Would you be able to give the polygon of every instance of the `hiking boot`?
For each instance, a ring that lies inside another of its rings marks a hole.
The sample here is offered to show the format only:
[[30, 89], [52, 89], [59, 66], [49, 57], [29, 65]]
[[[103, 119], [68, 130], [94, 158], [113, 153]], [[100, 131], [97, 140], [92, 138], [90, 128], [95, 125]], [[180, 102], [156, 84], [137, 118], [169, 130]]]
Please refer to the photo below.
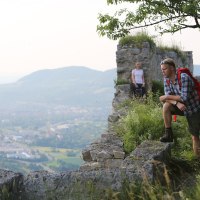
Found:
[[160, 138], [160, 142], [173, 142], [173, 132], [171, 128], [165, 128], [165, 134]]

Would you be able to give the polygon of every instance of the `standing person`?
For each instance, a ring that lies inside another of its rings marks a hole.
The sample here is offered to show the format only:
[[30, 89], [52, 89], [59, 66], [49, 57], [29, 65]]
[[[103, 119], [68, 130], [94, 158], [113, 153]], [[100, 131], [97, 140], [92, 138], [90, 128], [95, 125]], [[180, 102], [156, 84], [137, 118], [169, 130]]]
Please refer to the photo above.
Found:
[[145, 87], [144, 72], [142, 68], [141, 70], [142, 65], [141, 62], [136, 62], [135, 65], [135, 69], [132, 70], [131, 75], [131, 89], [133, 94], [134, 92], [134, 96], [138, 96], [138, 95], [143, 97], [145, 94]]
[[164, 87], [165, 95], [160, 96], [160, 101], [163, 102], [163, 114], [165, 129], [165, 133], [160, 139], [161, 142], [173, 142], [173, 132], [171, 127], [172, 119], [172, 115], [185, 115], [188, 123], [190, 133], [192, 134], [193, 150], [195, 155], [200, 158], [200, 141], [199, 137], [200, 131], [200, 104], [199, 97], [197, 92], [194, 88], [194, 83], [190, 76], [185, 73], [181, 73], [181, 85], [182, 83], [181, 90], [178, 83], [178, 79], [174, 60], [169, 58], [165, 58], [161, 63], [161, 70], [163, 74], [164, 78]]

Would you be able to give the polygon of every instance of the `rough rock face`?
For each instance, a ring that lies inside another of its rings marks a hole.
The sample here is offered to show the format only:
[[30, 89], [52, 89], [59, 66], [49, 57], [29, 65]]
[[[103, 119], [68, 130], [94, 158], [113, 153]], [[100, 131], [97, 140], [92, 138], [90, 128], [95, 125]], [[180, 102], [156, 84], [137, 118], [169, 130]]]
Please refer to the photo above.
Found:
[[79, 170], [89, 170], [99, 168], [115, 168], [117, 167], [116, 162], [117, 162], [124, 159], [125, 155], [125, 153], [123, 149], [123, 143], [120, 139], [120, 138], [116, 136], [116, 134], [109, 133], [105, 133], [101, 135], [101, 139], [93, 143], [88, 147], [82, 150], [83, 160], [87, 162], [81, 166]]
[[[160, 176], [161, 169], [163, 170], [170, 157], [171, 148], [169, 143], [162, 143], [155, 141], [145, 141], [132, 152], [129, 156], [124, 159], [124, 154], [121, 148], [116, 152], [109, 152], [109, 139], [107, 138], [107, 142], [102, 141], [102, 146], [99, 144], [99, 153], [96, 153], [96, 157], [91, 157], [91, 161], [84, 165], [77, 171], [58, 173], [53, 174], [49, 172], [43, 171], [30, 173], [28, 176], [24, 177], [25, 200], [32, 200], [41, 199], [45, 200], [50, 199], [58, 199], [60, 200], [71, 199], [75, 200], [80, 199], [85, 199], [83, 200], [91, 199], [91, 195], [94, 197], [99, 195], [103, 195], [105, 190], [110, 188], [115, 191], [121, 191], [125, 181], [127, 182], [142, 181], [145, 176], [151, 183]], [[117, 145], [113, 145], [114, 148], [121, 145], [120, 141], [118, 139], [114, 139]], [[104, 144], [105, 150], [102, 154], [102, 148]], [[88, 154], [91, 154], [92, 148], [90, 148]], [[91, 193], [91, 186], [94, 192], [92, 195]], [[159, 174], [157, 171], [159, 165]], [[109, 137], [112, 138], [113, 134]], [[106, 165], [101, 165], [103, 163]]]
[[[58, 173], [53, 173], [45, 171], [39, 171], [33, 172], [25, 176], [15, 173], [3, 170], [1, 171], [0, 200], [8, 199], [15, 200], [36, 200], [40, 199], [45, 200], [53, 199], [64, 200], [75, 200], [82, 199], [86, 200], [96, 196], [96, 197], [105, 195], [105, 190], [110, 189], [117, 191], [122, 191], [124, 182], [131, 183], [137, 181], [143, 181], [144, 176], [146, 178], [151, 182], [160, 177], [163, 177], [162, 173], [170, 158], [171, 146], [167, 143], [161, 143], [157, 141], [145, 141], [133, 151], [130, 155], [125, 158], [124, 152], [120, 147], [122, 144], [120, 140], [111, 134], [112, 135], [102, 135], [102, 140], [99, 144], [99, 155], [98, 153], [88, 162], [79, 169], [81, 170]], [[109, 145], [113, 138], [116, 144], [112, 144], [115, 150], [109, 153], [107, 150], [112, 150], [112, 146]], [[92, 148], [87, 150], [90, 155]], [[101, 150], [104, 145], [105, 149]], [[119, 149], [116, 148], [118, 145]]]
[[182, 67], [189, 67], [192, 72], [193, 72], [193, 61], [192, 52], [190, 51], [183, 51], [181, 55], [174, 51], [169, 51], [161, 49], [160, 48], [153, 45], [151, 45], [147, 42], [143, 42], [140, 48], [133, 44], [129, 46], [125, 45], [118, 45], [116, 54], [117, 70], [117, 80], [129, 83], [130, 81], [130, 77], [131, 71], [134, 67], [134, 64], [138, 61], [142, 62], [142, 67], [144, 71], [145, 80], [146, 84], [146, 88], [147, 90], [151, 89], [152, 84], [152, 80], [162, 80], [162, 74], [160, 68], [160, 63], [164, 58], [169, 57], [175, 60], [177, 66]]
[[16, 200], [20, 200], [23, 192], [23, 175], [19, 173], [15, 173], [11, 171], [4, 170], [0, 170], [0, 199], [3, 200], [11, 199]]

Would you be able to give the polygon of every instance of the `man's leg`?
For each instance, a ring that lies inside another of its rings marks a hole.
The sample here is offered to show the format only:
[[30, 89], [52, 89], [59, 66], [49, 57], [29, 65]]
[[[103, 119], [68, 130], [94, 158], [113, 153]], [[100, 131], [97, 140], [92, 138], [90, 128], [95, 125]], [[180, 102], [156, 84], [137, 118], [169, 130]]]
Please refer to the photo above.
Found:
[[199, 159], [200, 157], [200, 141], [199, 136], [192, 135], [193, 150], [196, 157], [197, 156]]
[[163, 116], [165, 128], [165, 133], [160, 139], [161, 142], [173, 142], [173, 133], [171, 128], [172, 118], [172, 111], [173, 105], [167, 102], [166, 101], [163, 105]]
[[186, 117], [188, 122], [189, 130], [192, 135], [192, 139], [193, 149], [195, 156], [198, 156], [196, 157], [200, 158], [200, 140], [199, 136], [200, 132], [200, 111], [195, 113], [194, 113], [191, 115]]
[[171, 128], [172, 118], [172, 112], [171, 114], [172, 110], [172, 104], [171, 104], [167, 102], [166, 101], [163, 105], [163, 116], [165, 128]]

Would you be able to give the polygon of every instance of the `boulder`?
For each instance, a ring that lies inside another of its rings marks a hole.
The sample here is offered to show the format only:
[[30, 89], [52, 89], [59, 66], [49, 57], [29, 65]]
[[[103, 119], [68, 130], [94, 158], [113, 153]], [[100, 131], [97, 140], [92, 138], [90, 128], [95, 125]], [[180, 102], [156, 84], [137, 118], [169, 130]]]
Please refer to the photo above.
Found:
[[23, 186], [23, 175], [20, 173], [16, 173], [14, 172], [1, 169], [0, 170], [0, 199], [3, 200], [7, 200], [11, 199], [16, 200], [20, 200], [22, 197], [24, 191]]

